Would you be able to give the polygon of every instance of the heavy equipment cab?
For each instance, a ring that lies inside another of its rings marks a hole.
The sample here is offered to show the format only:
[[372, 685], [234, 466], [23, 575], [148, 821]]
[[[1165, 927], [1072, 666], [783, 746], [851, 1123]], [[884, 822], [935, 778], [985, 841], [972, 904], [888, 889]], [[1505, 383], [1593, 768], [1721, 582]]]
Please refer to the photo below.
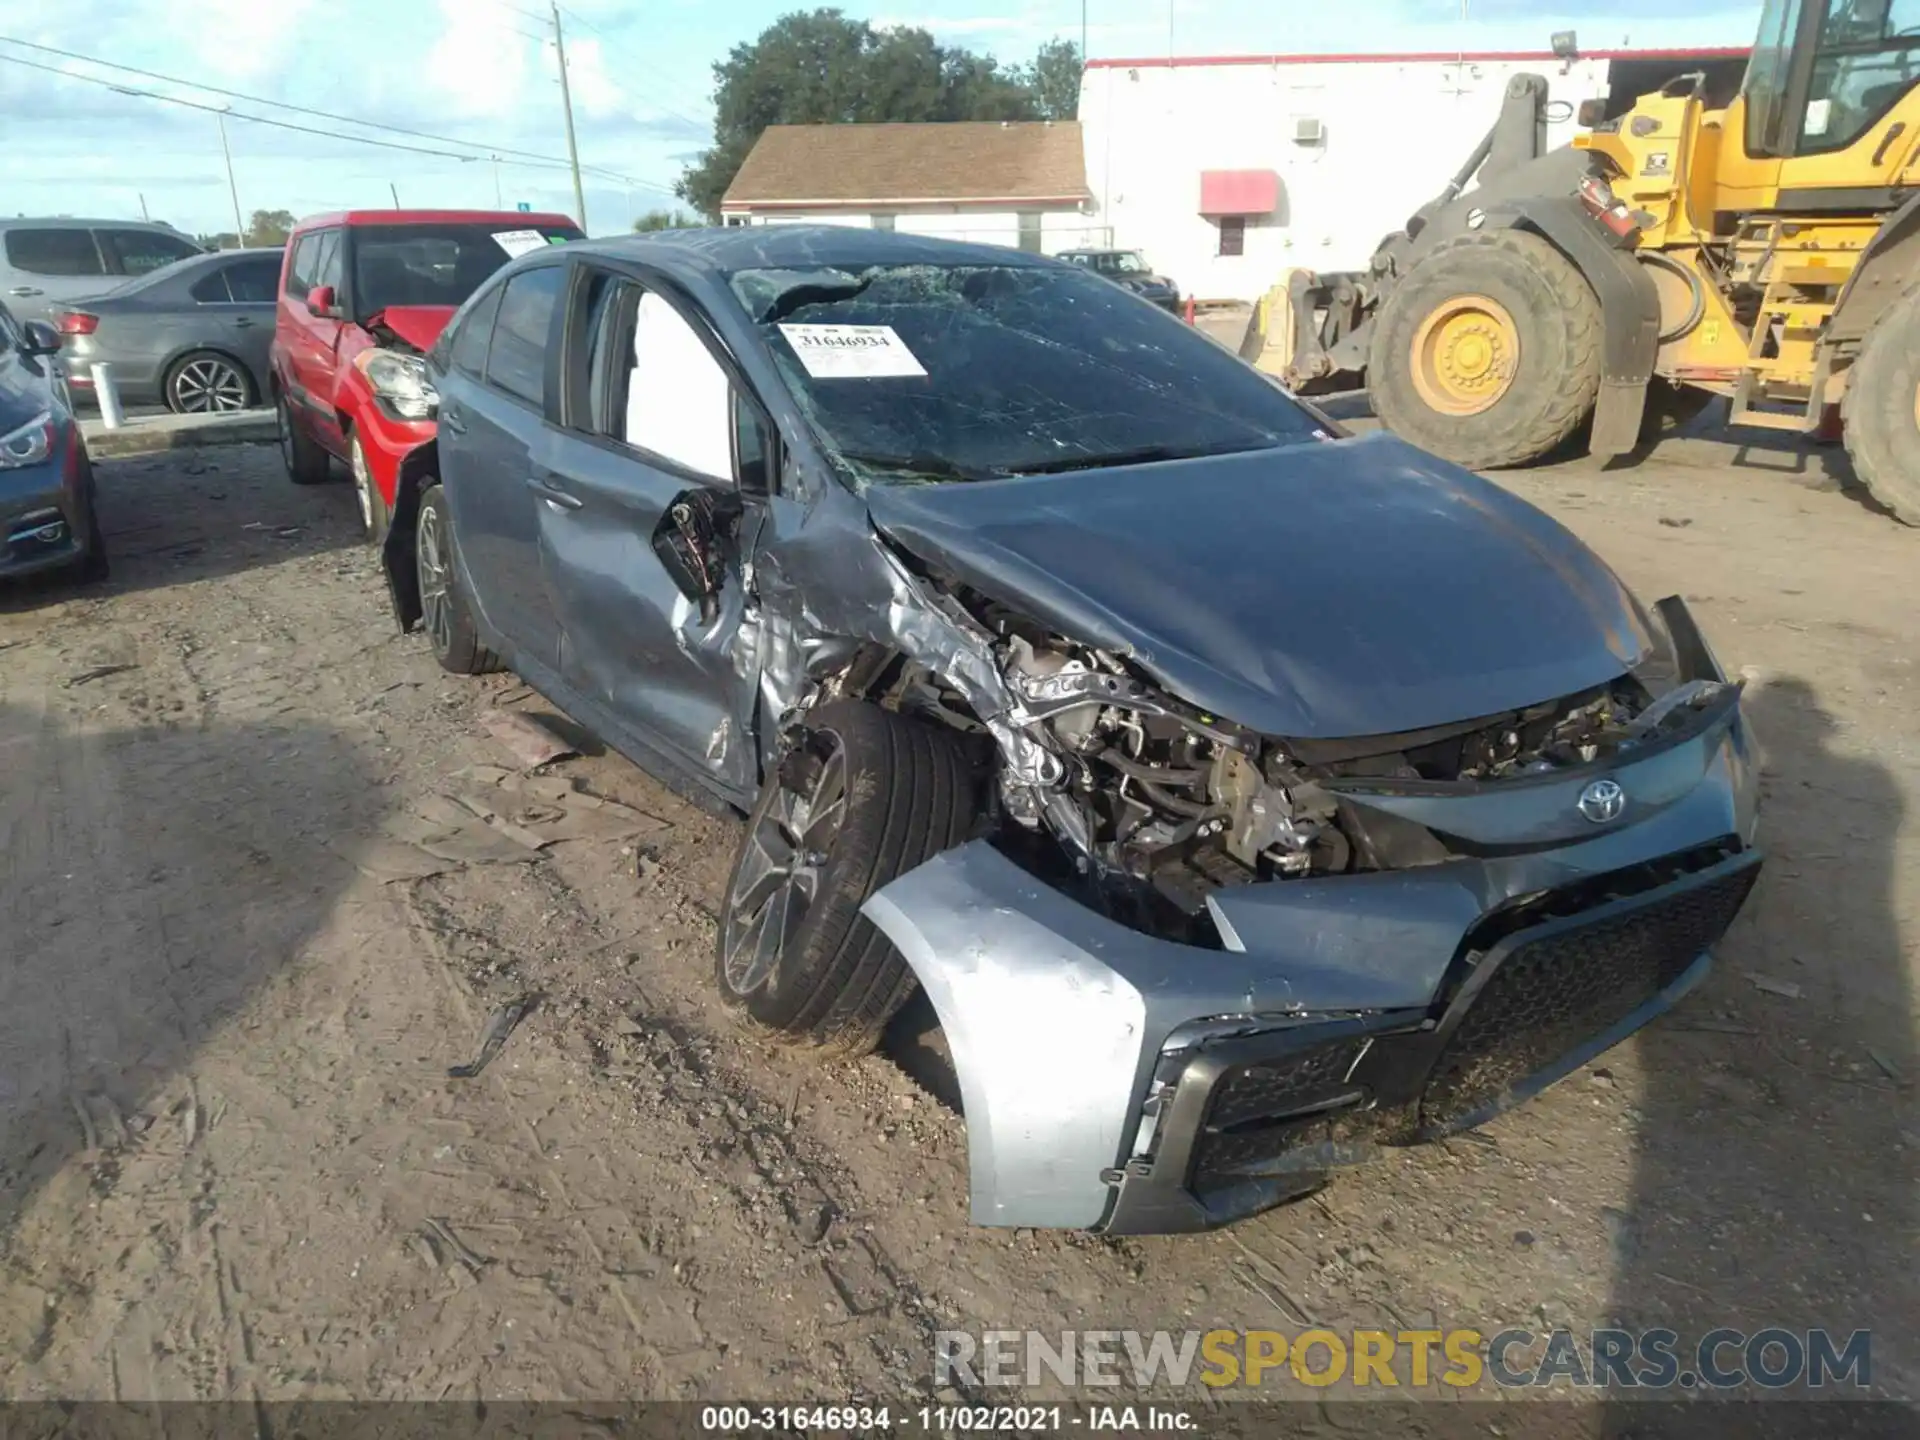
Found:
[[1493, 130], [1443, 192], [1382, 243], [1367, 271], [1333, 276], [1295, 271], [1268, 295], [1244, 353], [1303, 390], [1335, 388], [1364, 374], [1377, 414], [1414, 443], [1478, 469], [1530, 463], [1586, 432], [1596, 453], [1623, 455], [1719, 394], [1731, 400], [1731, 422], [1810, 433], [1839, 405], [1858, 477], [1898, 519], [1920, 526], [1920, 0], [1767, 0], [1742, 89], [1721, 109], [1702, 75], [1676, 76], [1620, 113], [1590, 101], [1572, 147], [1542, 154], [1547, 84], [1537, 76], [1516, 76]]

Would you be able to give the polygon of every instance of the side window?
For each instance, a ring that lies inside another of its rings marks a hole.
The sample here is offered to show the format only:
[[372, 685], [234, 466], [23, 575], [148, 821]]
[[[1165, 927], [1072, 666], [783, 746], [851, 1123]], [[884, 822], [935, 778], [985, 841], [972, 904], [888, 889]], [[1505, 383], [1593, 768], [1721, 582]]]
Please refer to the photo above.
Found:
[[259, 256], [225, 266], [223, 272], [232, 300], [239, 303], [273, 303], [281, 266], [280, 256]]
[[322, 233], [321, 243], [315, 262], [314, 287], [331, 286], [337, 291], [341, 288], [343, 280], [343, 232], [337, 228]]
[[216, 268], [191, 285], [189, 293], [198, 304], [229, 303], [233, 298], [229, 290], [228, 271], [223, 268]]
[[513, 275], [504, 288], [486, 364], [485, 378], [489, 384], [536, 407], [543, 406], [545, 363], [554, 312], [560, 296], [566, 268], [549, 264]]
[[448, 356], [452, 367], [476, 379], [484, 378], [489, 347], [505, 287], [496, 285], [480, 296], [460, 321]]
[[646, 292], [640, 298], [633, 331], [633, 364], [626, 386], [624, 440], [703, 476], [725, 481], [733, 479], [733, 394], [728, 376], [697, 330], [661, 295]]
[[156, 231], [125, 229], [103, 229], [95, 232], [102, 249], [115, 263], [120, 273], [138, 276], [199, 253], [199, 249], [182, 238]]
[[25, 228], [7, 231], [5, 241], [7, 260], [12, 267], [29, 273], [52, 276], [99, 276], [107, 273], [91, 232], [83, 228]]
[[286, 294], [295, 299], [305, 299], [314, 285], [320, 246], [325, 232], [314, 231], [301, 235], [296, 243], [286, 282]]
[[1856, 141], [1912, 87], [1920, 57], [1920, 0], [1873, 0], [1872, 4], [1831, 0], [1824, 20], [1797, 155], [1839, 150]]

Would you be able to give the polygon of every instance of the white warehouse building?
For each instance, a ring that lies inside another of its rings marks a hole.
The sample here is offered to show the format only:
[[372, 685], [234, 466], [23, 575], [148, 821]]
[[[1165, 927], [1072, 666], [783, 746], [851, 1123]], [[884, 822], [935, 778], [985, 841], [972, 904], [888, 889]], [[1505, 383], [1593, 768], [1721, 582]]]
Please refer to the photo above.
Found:
[[1580, 102], [1598, 97], [1622, 114], [1636, 97], [1681, 74], [1704, 69], [1717, 102], [1738, 88], [1745, 50], [1690, 51], [1610, 51], [1564, 58], [1548, 53], [1262, 56], [1093, 60], [1086, 69], [1078, 107], [1094, 218], [1118, 246], [1143, 250], [1152, 267], [1201, 300], [1257, 300], [1284, 270], [1299, 266], [1321, 271], [1364, 268], [1379, 241], [1441, 190], [1493, 124], [1511, 76], [1532, 71], [1549, 79], [1549, 146], [1570, 140]]

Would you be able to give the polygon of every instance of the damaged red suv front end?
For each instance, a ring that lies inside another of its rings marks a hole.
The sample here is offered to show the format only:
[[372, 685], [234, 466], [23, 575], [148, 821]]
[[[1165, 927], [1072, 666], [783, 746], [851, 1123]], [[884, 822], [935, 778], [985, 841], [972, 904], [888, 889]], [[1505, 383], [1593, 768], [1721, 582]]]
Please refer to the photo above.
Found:
[[302, 222], [289, 240], [279, 293], [271, 367], [280, 441], [291, 478], [298, 484], [328, 479], [334, 459], [344, 461], [353, 478], [364, 529], [375, 544], [384, 536], [395, 499], [398, 475], [404, 458], [436, 436], [437, 401], [420, 360], [460, 306], [496, 270], [519, 253], [581, 237], [580, 229], [564, 215], [509, 212], [388, 210], [322, 215]]

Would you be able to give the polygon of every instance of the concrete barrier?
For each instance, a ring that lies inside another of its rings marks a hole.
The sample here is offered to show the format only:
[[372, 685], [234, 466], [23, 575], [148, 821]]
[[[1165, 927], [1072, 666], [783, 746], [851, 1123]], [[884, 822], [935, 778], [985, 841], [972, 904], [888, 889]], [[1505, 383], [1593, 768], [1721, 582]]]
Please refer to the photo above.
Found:
[[278, 437], [275, 412], [268, 408], [215, 414], [165, 414], [125, 418], [119, 426], [109, 429], [100, 419], [90, 418], [81, 421], [90, 454], [96, 458], [121, 458], [178, 449], [235, 444], [276, 442]]

